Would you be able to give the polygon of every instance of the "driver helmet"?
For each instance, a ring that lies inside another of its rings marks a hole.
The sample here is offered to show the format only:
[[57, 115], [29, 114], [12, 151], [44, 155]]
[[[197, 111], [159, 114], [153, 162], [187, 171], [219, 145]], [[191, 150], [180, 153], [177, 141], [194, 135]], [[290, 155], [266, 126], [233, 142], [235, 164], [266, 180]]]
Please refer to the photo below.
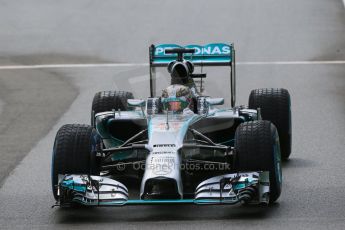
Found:
[[164, 108], [168, 110], [168, 111], [179, 112], [183, 112], [184, 109], [188, 108], [192, 110], [193, 110], [193, 100], [192, 93], [189, 87], [182, 85], [175, 84], [170, 86], [163, 90], [162, 97], [162, 101]]

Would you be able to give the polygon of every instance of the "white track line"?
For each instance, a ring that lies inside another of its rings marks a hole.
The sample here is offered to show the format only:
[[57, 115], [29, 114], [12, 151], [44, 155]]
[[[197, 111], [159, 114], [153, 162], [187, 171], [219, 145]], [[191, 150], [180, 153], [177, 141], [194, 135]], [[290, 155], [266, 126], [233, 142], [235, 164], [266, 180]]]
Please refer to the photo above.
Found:
[[241, 65], [316, 65], [335, 64], [345, 64], [345, 60], [337, 60], [333, 61], [281, 61], [263, 62], [239, 62], [236, 64]]
[[91, 63], [89, 64], [51, 64], [31, 65], [7, 65], [1, 66], [0, 64], [0, 70], [22, 69], [42, 69], [61, 68], [89, 68], [108, 67], [125, 67], [144, 66], [148, 66], [148, 64], [146, 63]]
[[[144, 66], [148, 66], [148, 63], [92, 63], [88, 64], [52, 64], [30, 65], [6, 65], [0, 66], [0, 70], [10, 70], [31, 69], [42, 69], [65, 68], [88, 68], [111, 67], [129, 67]], [[336, 60], [334, 61], [289, 61], [255, 62], [237, 62], [237, 65], [317, 65], [340, 64], [345, 64], [345, 60]]]

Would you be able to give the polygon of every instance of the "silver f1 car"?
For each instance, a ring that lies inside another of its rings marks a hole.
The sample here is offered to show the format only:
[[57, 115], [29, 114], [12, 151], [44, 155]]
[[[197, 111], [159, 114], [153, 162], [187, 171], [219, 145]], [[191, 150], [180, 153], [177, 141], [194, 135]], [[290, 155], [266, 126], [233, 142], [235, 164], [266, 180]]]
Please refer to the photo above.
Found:
[[[155, 45], [150, 46], [150, 96], [146, 100], [134, 99], [132, 92], [118, 91], [107, 91], [96, 93], [92, 105], [91, 125], [69, 124], [62, 126], [57, 133], [53, 149], [52, 166], [52, 184], [53, 194], [59, 206], [68, 207], [78, 204], [89, 206], [120, 206], [124, 205], [185, 203], [204, 204], [267, 204], [275, 201], [280, 197], [282, 182], [281, 160], [289, 158], [291, 150], [291, 121], [290, 96], [287, 90], [271, 88], [253, 90], [250, 95], [248, 107], [235, 105], [235, 51], [233, 45], [215, 43], [202, 46], [196, 45], [180, 46], [171, 44]], [[206, 73], [195, 73], [194, 66], [230, 66], [230, 108], [219, 108], [224, 102], [224, 98], [212, 98], [202, 93], [194, 80], [198, 79], [202, 82]], [[155, 71], [157, 67], [166, 67], [171, 76], [171, 84], [164, 89], [162, 95], [157, 95]]]

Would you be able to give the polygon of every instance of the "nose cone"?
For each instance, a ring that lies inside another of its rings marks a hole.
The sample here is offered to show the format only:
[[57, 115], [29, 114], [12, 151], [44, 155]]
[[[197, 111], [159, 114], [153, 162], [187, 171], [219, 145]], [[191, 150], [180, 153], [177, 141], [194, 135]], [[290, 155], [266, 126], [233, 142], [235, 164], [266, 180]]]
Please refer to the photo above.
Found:
[[178, 186], [176, 180], [172, 178], [168, 178], [163, 176], [159, 176], [159, 177], [152, 178], [146, 181], [146, 183], [144, 189], [144, 193], [143, 193], [141, 198], [145, 200], [145, 199], [149, 200], [154, 199], [180, 199], [182, 198], [180, 194], [179, 195]]

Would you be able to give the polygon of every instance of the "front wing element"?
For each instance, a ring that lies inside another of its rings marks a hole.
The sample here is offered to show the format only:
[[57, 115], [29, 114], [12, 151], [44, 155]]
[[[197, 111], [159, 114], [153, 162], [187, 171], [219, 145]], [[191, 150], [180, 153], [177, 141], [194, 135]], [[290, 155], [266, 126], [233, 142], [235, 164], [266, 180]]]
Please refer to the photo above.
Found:
[[204, 181], [197, 186], [195, 194], [195, 203], [208, 204], [234, 204], [239, 202], [243, 203], [256, 204], [262, 204], [260, 203], [269, 204], [269, 172], [249, 172], [243, 173], [229, 174], [213, 177]]
[[58, 188], [59, 202], [61, 206], [68, 206], [74, 203], [77, 203], [89, 206], [117, 205], [122, 205], [126, 203], [128, 199], [128, 191], [126, 187], [121, 183], [117, 181], [113, 180], [109, 178], [97, 176], [79, 175], [64, 175], [60, 181]]
[[269, 200], [269, 172], [248, 172], [242, 173], [229, 174], [213, 177], [204, 181], [197, 186], [194, 199], [146, 200], [137, 199], [129, 200], [129, 195], [128, 190], [125, 185], [115, 180], [106, 177], [82, 175], [60, 175], [60, 181], [58, 187], [58, 194], [59, 196], [58, 205], [63, 206], [69, 206], [73, 204], [80, 204], [88, 206], [116, 206], [129, 205], [152, 204], [184, 204], [188, 203], [201, 204], [234, 204], [238, 203], [255, 204], [268, 204]]

